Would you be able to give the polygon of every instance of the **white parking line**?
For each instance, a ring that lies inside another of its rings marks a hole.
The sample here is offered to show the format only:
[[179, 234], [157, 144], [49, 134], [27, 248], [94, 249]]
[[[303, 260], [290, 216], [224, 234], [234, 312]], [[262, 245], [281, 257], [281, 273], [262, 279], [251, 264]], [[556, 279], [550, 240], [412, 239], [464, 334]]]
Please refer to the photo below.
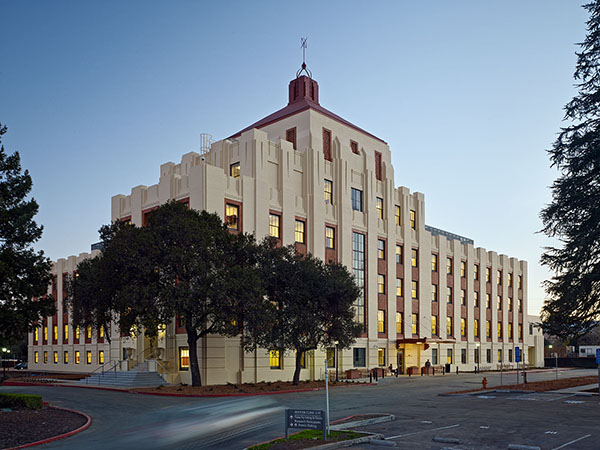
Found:
[[577, 395], [578, 394], [574, 393], [572, 394], [566, 395], [555, 398], [548, 400], [545, 401], [549, 402], [559, 400], [560, 400]]
[[587, 438], [591, 436], [591, 434], [588, 434], [572, 441], [566, 443], [560, 446], [553, 449], [551, 450], [558, 450], [566, 447], [572, 444]]
[[398, 435], [385, 438], [386, 440], [397, 439], [397, 438], [409, 436], [427, 432], [437, 431], [440, 430], [453, 428], [461, 426], [459, 425], [461, 424], [456, 424], [454, 425], [453, 425], [442, 427], [431, 429], [423, 430], [415, 432]]

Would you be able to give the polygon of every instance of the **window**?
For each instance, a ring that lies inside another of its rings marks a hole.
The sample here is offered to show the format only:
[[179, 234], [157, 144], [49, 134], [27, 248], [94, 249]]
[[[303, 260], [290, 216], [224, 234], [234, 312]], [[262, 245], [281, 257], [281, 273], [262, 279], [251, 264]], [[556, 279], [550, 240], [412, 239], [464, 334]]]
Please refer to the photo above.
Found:
[[92, 364], [92, 353], [91, 351], [87, 351], [86, 354], [86, 360], [87, 364]]
[[98, 363], [100, 364], [104, 364], [104, 351], [100, 350], [98, 354]]
[[474, 349], [474, 362], [477, 364], [479, 364], [480, 360], [480, 350], [481, 349], [478, 348]]
[[271, 213], [269, 215], [269, 234], [270, 236], [275, 238], [280, 239], [281, 236], [280, 231], [280, 219], [281, 219], [280, 215]]
[[508, 300], [508, 311], [513, 311], [513, 299], [509, 297]]
[[453, 302], [453, 288], [451, 287], [447, 287], [447, 302], [448, 304], [452, 304]]
[[413, 335], [416, 335], [418, 330], [418, 315], [415, 313], [413, 313], [411, 319], [412, 317], [412, 330], [411, 330]]
[[306, 367], [306, 352], [302, 352], [300, 358], [300, 367], [303, 369], [307, 368]]
[[452, 336], [453, 334], [453, 318], [451, 317], [447, 317], [446, 320], [446, 335], [448, 336]]
[[533, 324], [530, 323], [529, 326], [529, 335], [533, 335]]
[[448, 348], [447, 351], [447, 362], [448, 364], [452, 364], [453, 360], [453, 353], [451, 348]]
[[105, 332], [104, 327], [102, 324], [99, 329], [99, 338], [101, 338], [101, 339], [105, 337]]
[[69, 362], [69, 353], [68, 351], [64, 351], [63, 354], [63, 360], [64, 364], [68, 364]]
[[396, 331], [398, 334], [402, 334], [403, 332], [403, 313], [401, 312], [396, 312]]
[[412, 281], [411, 284], [411, 289], [412, 299], [418, 299], [418, 285], [417, 281]]
[[230, 165], [230, 176], [237, 179], [238, 178], [240, 177], [241, 168], [240, 166], [240, 162], [237, 162]]
[[489, 309], [491, 308], [491, 294], [487, 293], [486, 294], [486, 308]]
[[432, 302], [437, 302], [438, 300], [438, 286], [436, 285], [432, 285], [431, 298]]
[[301, 220], [296, 220], [295, 223], [295, 242], [303, 244], [305, 243], [305, 222]]
[[39, 361], [39, 355], [38, 351], [35, 351], [34, 354], [34, 363], [36, 363], [36, 365]]
[[503, 358], [502, 357], [502, 350], [500, 349], [499, 348], [497, 352], [498, 358], [498, 362], [502, 362]]
[[366, 365], [366, 349], [364, 348], [354, 348], [353, 351], [353, 366], [356, 367], [365, 367]]
[[273, 369], [281, 369], [281, 365], [280, 350], [270, 350], [269, 355], [270, 353], [270, 368]]
[[74, 331], [75, 339], [78, 340], [79, 340], [80, 336], [80, 331], [79, 327], [74, 327]]
[[491, 278], [491, 269], [490, 267], [486, 267], [486, 282], [490, 282]]
[[431, 269], [433, 272], [437, 272], [438, 268], [438, 255], [436, 254], [432, 254], [431, 265]]
[[382, 179], [382, 154], [379, 152], [375, 151], [374, 153], [375, 159], [375, 173], [376, 179], [381, 181]]
[[474, 319], [474, 327], [473, 325], [474, 331], [474, 337], [478, 338], [479, 336], [479, 321], [478, 319]]
[[44, 364], [47, 364], [48, 362], [48, 352], [46, 351], [44, 351]]
[[466, 349], [461, 349], [461, 362], [462, 364], [466, 364], [467, 362], [467, 353]]
[[381, 333], [385, 333], [385, 311], [383, 310], [378, 310], [378, 332]]
[[502, 310], [502, 298], [499, 294], [497, 297], [497, 308], [498, 310]]
[[386, 365], [385, 350], [384, 348], [379, 348], [378, 351], [378, 365], [380, 366], [384, 366]]
[[383, 260], [385, 259], [385, 241], [380, 239], [378, 239], [377, 246], [377, 253], [378, 259]]
[[376, 204], [377, 218], [383, 220], [384, 218], [383, 203], [383, 199], [379, 197], [376, 197]]
[[333, 183], [331, 180], [325, 179], [324, 182], [324, 196], [325, 202], [329, 204], [333, 204]]
[[323, 142], [323, 151], [324, 159], [328, 161], [332, 161], [332, 149], [331, 140], [332, 142], [331, 135], [331, 131], [327, 129], [323, 128], [322, 130]]
[[519, 323], [518, 326], [518, 339], [522, 339], [523, 337], [523, 328], [521, 323]]
[[414, 210], [410, 210], [410, 225], [411, 229], [416, 230], [416, 211]]
[[377, 283], [378, 293], [381, 294], [385, 294], [385, 275], [379, 274], [378, 275], [378, 279]]
[[54, 351], [53, 354], [53, 360], [54, 364], [57, 364], [58, 362], [58, 351]]
[[44, 325], [43, 330], [43, 340], [46, 341], [48, 340], [48, 329], [47, 325]]
[[39, 328], [36, 327], [34, 330], [33, 335], [33, 340], [36, 345], [39, 339]]
[[67, 323], [65, 326], [64, 324], [63, 336], [63, 340], [66, 341], [68, 340], [69, 336], [69, 326]]
[[486, 349], [486, 359], [487, 363], [491, 363], [491, 349]]
[[512, 363], [513, 359], [513, 351], [512, 349], [508, 349], [508, 361]]
[[512, 339], [513, 335], [513, 326], [512, 322], [509, 322], [508, 325], [508, 338], [511, 339]]
[[461, 337], [465, 337], [466, 335], [466, 322], [464, 318], [461, 318], [460, 327], [461, 325]]
[[514, 274], [510, 273], [508, 275], [508, 285], [509, 287], [513, 287], [513, 275]]
[[239, 206], [237, 205], [227, 203], [226, 206], [225, 221], [229, 230], [239, 230]]
[[522, 289], [522, 275], [519, 275], [518, 278], [518, 289]]
[[447, 274], [452, 274], [453, 272], [453, 259], [449, 257], [447, 259]]
[[189, 357], [190, 359], [189, 351], [189, 347], [179, 347], [179, 370], [181, 371], [185, 371], [189, 370]]
[[522, 312], [522, 301], [519, 297], [518, 302], [518, 312]]
[[402, 249], [404, 248], [400, 245], [396, 245], [396, 263], [398, 264], [402, 264], [403, 262], [403, 254]]
[[465, 261], [461, 261], [461, 265], [460, 274], [462, 278], [466, 277], [466, 263]]
[[489, 338], [491, 337], [491, 323], [488, 319], [486, 322], [486, 337]]
[[503, 271], [499, 270], [497, 272], [497, 284], [500, 285], [502, 284], [502, 272]]
[[92, 328], [89, 324], [86, 328], [86, 339], [91, 339], [92, 337]]
[[353, 210], [362, 212], [363, 210], [363, 193], [360, 189], [351, 188], [351, 198], [352, 208]]
[[365, 301], [366, 297], [365, 286], [365, 235], [357, 232], [353, 232], [352, 251], [352, 265], [355, 282], [362, 291], [361, 294], [354, 304], [355, 314], [355, 321], [364, 326], [365, 322]]
[[479, 308], [480, 306], [479, 293], [480, 292], [476, 291], [474, 293], [474, 307]]
[[293, 145], [293, 149], [295, 150], [297, 149], [296, 140], [296, 129], [295, 127], [286, 130], [286, 141], [291, 142]]
[[476, 264], [474, 266], [474, 280], [479, 280], [479, 266], [480, 265]]
[[58, 339], [58, 327], [57, 325], [53, 325], [53, 341], [57, 341]]
[[461, 305], [466, 305], [466, 290], [462, 289], [461, 290]]
[[400, 207], [399, 205], [395, 205], [395, 222], [397, 226], [400, 226]]
[[335, 347], [329, 347], [327, 348], [326, 349], [326, 355], [327, 367], [330, 368], [334, 368], [335, 366], [335, 357], [336, 359], [335, 351]]
[[418, 250], [416, 249], [412, 249], [411, 254], [411, 266], [413, 267], [417, 267], [418, 265]]
[[332, 227], [326, 226], [326, 248], [333, 249], [335, 248], [335, 229]]
[[75, 364], [80, 364], [80, 351], [75, 351]]
[[497, 327], [497, 337], [500, 339], [502, 339], [502, 323], [500, 322], [498, 322]]
[[359, 150], [358, 149], [358, 143], [355, 141], [350, 140], [350, 145], [351, 151], [355, 154], [360, 154]]
[[396, 278], [396, 296], [401, 297], [402, 297], [402, 279], [400, 278]]
[[438, 333], [438, 327], [437, 316], [433, 315], [431, 317], [431, 334], [433, 335], [437, 335]]

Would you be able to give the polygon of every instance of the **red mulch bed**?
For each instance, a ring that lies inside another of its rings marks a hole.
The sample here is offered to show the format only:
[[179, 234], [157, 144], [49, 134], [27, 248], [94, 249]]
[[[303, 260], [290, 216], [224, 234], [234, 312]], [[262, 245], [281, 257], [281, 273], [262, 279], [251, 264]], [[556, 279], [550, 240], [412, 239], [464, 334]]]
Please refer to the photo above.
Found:
[[[598, 377], [594, 376], [587, 376], [583, 377], [578, 377], [555, 380], [551, 380], [534, 382], [530, 382], [526, 384], [517, 384], [489, 387], [485, 390], [505, 389], [510, 390], [522, 390], [542, 392], [564, 389], [572, 387], [582, 386], [599, 382], [598, 381]], [[473, 389], [469, 390], [448, 392], [448, 394], [457, 394], [481, 391], [484, 389]]]
[[79, 414], [51, 407], [45, 406], [41, 410], [19, 409], [14, 409], [10, 412], [0, 411], [0, 446], [3, 448], [11, 448], [46, 439], [66, 433], [81, 427], [87, 422], [87, 418]]

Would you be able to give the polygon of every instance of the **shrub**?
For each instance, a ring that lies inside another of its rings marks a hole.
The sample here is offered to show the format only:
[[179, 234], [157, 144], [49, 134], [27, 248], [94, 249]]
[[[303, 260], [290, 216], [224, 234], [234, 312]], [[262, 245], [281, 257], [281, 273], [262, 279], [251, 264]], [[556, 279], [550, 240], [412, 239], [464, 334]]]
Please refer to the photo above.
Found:
[[38, 410], [42, 408], [43, 404], [42, 397], [37, 395], [4, 393], [0, 393], [0, 407], [7, 408], [24, 407], [28, 409]]

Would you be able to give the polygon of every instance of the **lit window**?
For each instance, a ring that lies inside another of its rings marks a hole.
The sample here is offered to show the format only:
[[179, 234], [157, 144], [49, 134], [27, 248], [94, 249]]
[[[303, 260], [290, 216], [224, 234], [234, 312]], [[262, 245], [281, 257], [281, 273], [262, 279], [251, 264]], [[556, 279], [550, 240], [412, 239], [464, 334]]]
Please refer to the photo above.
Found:
[[466, 290], [462, 289], [461, 290], [461, 305], [466, 305]]
[[402, 279], [398, 278], [396, 278], [396, 296], [401, 297], [402, 297]]
[[518, 278], [518, 289], [521, 289], [522, 287], [522, 275], [519, 275]]
[[413, 267], [417, 267], [418, 265], [418, 250], [416, 249], [412, 249], [411, 256], [411, 266]]
[[508, 298], [508, 309], [509, 311], [513, 311], [513, 300], [512, 298]]
[[353, 210], [362, 212], [363, 210], [363, 205], [362, 207], [363, 199], [363, 193], [360, 189], [351, 188], [351, 198], [352, 208]]
[[500, 348], [497, 352], [498, 356], [498, 362], [502, 362], [503, 358], [502, 357], [502, 351]]
[[396, 245], [396, 263], [398, 264], [402, 264], [403, 260], [402, 262], [403, 257], [402, 246], [400, 245]]
[[280, 215], [270, 213], [269, 216], [269, 235], [272, 237], [279, 239], [280, 237]]
[[79, 340], [80, 336], [80, 331], [79, 327], [74, 327], [74, 332], [76, 341], [77, 340]]
[[69, 337], [69, 327], [68, 325], [64, 325], [63, 336], [64, 341], [67, 341]]
[[499, 296], [497, 296], [497, 308], [498, 310], [502, 310], [502, 298], [499, 294]]
[[500, 322], [498, 322], [497, 327], [497, 334], [498, 338], [502, 339], [502, 323]]
[[411, 229], [416, 230], [416, 211], [414, 210], [410, 210], [410, 225]]
[[46, 351], [44, 351], [44, 364], [47, 364], [48, 362], [48, 352]]
[[403, 332], [403, 316], [402, 312], [396, 312], [396, 331], [398, 334], [402, 334]]
[[497, 284], [500, 285], [502, 284], [502, 272], [503, 271], [499, 270], [497, 272]]
[[479, 280], [479, 266], [480, 265], [476, 264], [474, 266], [474, 280]]
[[295, 223], [295, 242], [303, 244], [305, 243], [305, 222], [301, 220], [296, 220]]
[[325, 179], [324, 182], [324, 196], [325, 202], [329, 204], [333, 204], [333, 182], [330, 180]]
[[519, 297], [518, 302], [518, 312], [522, 312], [522, 301]]
[[189, 347], [179, 347], [179, 369], [180, 371], [184, 371], [189, 370]]
[[57, 325], [53, 325], [53, 340], [56, 341], [58, 340], [58, 327]]
[[385, 356], [385, 349], [383, 348], [379, 348], [378, 351], [378, 365], [380, 366], [384, 366], [386, 365]]
[[451, 317], [447, 317], [446, 320], [446, 335], [448, 336], [452, 336], [453, 334], [453, 318]]
[[431, 317], [431, 333], [432, 335], [436, 335], [438, 334], [437, 321], [437, 316], [433, 315]]
[[411, 295], [412, 299], [418, 299], [418, 285], [417, 281], [412, 281], [411, 284]]
[[447, 302], [448, 304], [452, 304], [453, 302], [453, 288], [451, 287], [447, 287]]
[[239, 230], [239, 206], [237, 205], [227, 203], [226, 206], [225, 221], [229, 230]]
[[491, 308], [491, 294], [487, 293], [486, 294], [486, 308], [489, 309]]
[[240, 162], [236, 162], [236, 163], [230, 165], [230, 176], [234, 178], [239, 178], [240, 176], [241, 169], [240, 166]]
[[[521, 323], [519, 323], [518, 326], [518, 339], [522, 339], [523, 337], [523, 328]], [[533, 334], [532, 332], [529, 334]]]
[[479, 336], [479, 321], [478, 319], [474, 319], [474, 337], [478, 338]]
[[34, 354], [34, 363], [36, 363], [36, 365], [39, 361], [39, 355], [38, 351], [35, 351]]
[[80, 351], [75, 351], [75, 364], [80, 364]]
[[508, 338], [511, 339], [513, 338], [513, 326], [512, 322], [509, 322], [508, 325]]
[[385, 311], [383, 310], [378, 310], [378, 332], [383, 333], [385, 332]]
[[399, 205], [395, 205], [395, 222], [398, 227], [400, 224], [400, 207]]
[[475, 307], [479, 308], [480, 304], [479, 297], [479, 293], [480, 292], [476, 291], [474, 293], [474, 307]]
[[304, 369], [306, 368], [306, 352], [302, 352], [300, 356], [300, 367]]
[[69, 362], [69, 353], [68, 351], [64, 351], [63, 354], [63, 360], [64, 364], [68, 364]]
[[92, 364], [92, 353], [91, 351], [87, 351], [86, 354], [86, 360], [87, 364]]
[[333, 249], [335, 248], [335, 229], [332, 227], [326, 226], [326, 248]]
[[34, 333], [33, 336], [34, 341], [36, 344], [39, 339], [39, 328], [36, 327], [33, 332]]
[[385, 259], [385, 241], [380, 239], [378, 239], [377, 246], [377, 251], [378, 259], [383, 260]]
[[466, 322], [464, 318], [461, 318], [461, 337], [465, 337], [466, 335]]
[[448, 348], [447, 351], [447, 362], [448, 364], [452, 364], [453, 362], [453, 352], [451, 348]]
[[58, 351], [54, 351], [53, 354], [53, 360], [54, 364], [57, 364], [58, 362]]
[[491, 269], [490, 267], [486, 267], [486, 282], [490, 282], [491, 280]]
[[509, 287], [513, 287], [513, 275], [514, 274], [510, 273], [508, 275], [508, 285]]
[[487, 338], [491, 337], [491, 323], [488, 319], [486, 322], [486, 336]]
[[101, 339], [105, 337], [105, 332], [104, 327], [102, 324], [99, 329], [99, 338], [101, 338]]
[[383, 205], [383, 199], [379, 197], [376, 197], [376, 207], [377, 215], [378, 219], [379, 219], [383, 220], [384, 216]]
[[43, 340], [46, 341], [48, 340], [48, 327], [45, 325], [43, 328]]
[[432, 302], [437, 302], [438, 300], [438, 286], [436, 285], [432, 285], [432, 289], [431, 294], [432, 292], [431, 298]]
[[104, 364], [104, 351], [100, 350], [98, 354], [98, 363], [100, 364]]
[[431, 269], [434, 273], [435, 272], [438, 270], [438, 255], [436, 254], [432, 254], [431, 265]]
[[377, 283], [378, 291], [379, 294], [385, 294], [385, 275], [379, 274], [378, 275], [378, 279]]
[[449, 257], [447, 259], [447, 274], [452, 274], [453, 272], [453, 259]]
[[418, 324], [418, 315], [415, 313], [413, 313], [412, 316], [412, 334], [415, 335], [417, 334]]
[[270, 350], [270, 368], [273, 369], [281, 369], [280, 351], [278, 350]]
[[86, 339], [91, 339], [92, 337], [92, 328], [89, 324], [86, 328]]
[[463, 278], [466, 276], [466, 263], [465, 261], [461, 261], [461, 266], [460, 273]]

